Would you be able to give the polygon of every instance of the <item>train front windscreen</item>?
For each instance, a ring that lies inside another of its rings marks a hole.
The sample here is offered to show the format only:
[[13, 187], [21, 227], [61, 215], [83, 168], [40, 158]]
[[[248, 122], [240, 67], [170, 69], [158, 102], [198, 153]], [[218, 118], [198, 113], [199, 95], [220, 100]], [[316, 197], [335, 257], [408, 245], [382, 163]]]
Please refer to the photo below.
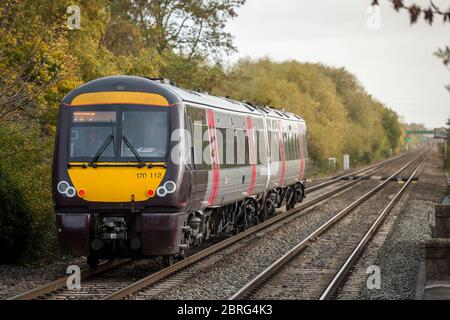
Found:
[[168, 109], [163, 107], [117, 106], [77, 107], [71, 112], [71, 123], [69, 131], [70, 137], [69, 150], [69, 161], [76, 162], [80, 161], [97, 162], [154, 162], [166, 160], [168, 146], [169, 128]]

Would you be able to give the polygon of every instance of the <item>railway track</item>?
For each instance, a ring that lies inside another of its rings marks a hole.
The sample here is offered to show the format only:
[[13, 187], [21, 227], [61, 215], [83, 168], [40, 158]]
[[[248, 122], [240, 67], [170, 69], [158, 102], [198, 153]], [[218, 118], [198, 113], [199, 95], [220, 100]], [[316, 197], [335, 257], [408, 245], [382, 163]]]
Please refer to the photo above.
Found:
[[346, 178], [350, 178], [357, 175], [368, 171], [368, 170], [376, 168], [380, 166], [388, 165], [394, 163], [400, 159], [410, 156], [410, 154], [404, 154], [388, 159], [354, 171], [347, 173], [343, 175], [334, 176], [327, 180], [321, 183], [309, 186], [305, 189], [305, 194], [307, 194], [323, 188], [330, 185], [334, 184], [341, 180]]
[[[300, 211], [313, 206], [336, 194], [349, 190], [364, 179], [393, 166], [406, 159], [410, 159], [414, 155], [406, 154], [370, 166], [329, 180], [309, 188], [307, 192], [312, 194], [321, 189], [326, 189], [331, 186], [332, 190], [323, 193], [289, 211], [279, 214], [274, 217], [236, 235], [225, 239], [166, 268], [149, 270], [135, 265], [140, 263], [129, 260], [112, 261], [104, 263], [94, 270], [84, 270], [81, 275], [82, 283], [82, 289], [78, 291], [66, 290], [67, 277], [63, 277], [50, 283], [10, 298], [12, 300], [47, 299], [123, 299], [145, 288], [154, 287], [154, 292], [157, 293], [167, 287], [183, 281], [188, 276], [189, 272], [182, 275], [179, 271], [187, 268], [199, 261], [251, 235], [273, 226], [288, 218], [294, 218]], [[342, 182], [341, 178], [349, 178], [349, 181]], [[336, 187], [332, 185], [342, 183]]]
[[[391, 176], [393, 178], [416, 162], [418, 163], [401, 189], [390, 195], [381, 195], [370, 204], [378, 213], [375, 217], [363, 216], [356, 219], [356, 214], [350, 218], [348, 216], [389, 184], [390, 179], [387, 179], [336, 214], [281, 257], [270, 265], [230, 297], [231, 300], [256, 298], [254, 299], [274, 298], [281, 297], [291, 299], [310, 299], [314, 297], [322, 300], [331, 299], [343, 284], [346, 277], [373, 237], [384, 220], [410, 184], [425, 160], [426, 156], [422, 155], [410, 161]], [[348, 235], [351, 223], [367, 226], [367, 221], [364, 225], [364, 220], [371, 221], [367, 231], [357, 240], [355, 234]], [[314, 260], [319, 255], [331, 253], [329, 262], [318, 265]], [[385, 207], [378, 211], [378, 207], [382, 205], [382, 198], [393, 197]], [[336, 257], [350, 252], [344, 262]], [[340, 229], [336, 229], [340, 222], [342, 225]], [[305, 253], [309, 248], [310, 252]]]

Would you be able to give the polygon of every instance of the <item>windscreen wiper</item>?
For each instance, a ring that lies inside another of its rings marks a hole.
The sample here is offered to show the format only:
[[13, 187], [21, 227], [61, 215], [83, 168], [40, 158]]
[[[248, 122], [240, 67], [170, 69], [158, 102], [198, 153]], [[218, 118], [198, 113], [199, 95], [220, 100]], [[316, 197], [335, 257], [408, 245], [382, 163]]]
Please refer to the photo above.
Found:
[[145, 162], [136, 150], [124, 135], [122, 135], [122, 138], [125, 143], [132, 152], [138, 161], [139, 162], [138, 167], [142, 167], [145, 166]]
[[110, 134], [103, 143], [98, 150], [91, 160], [89, 164], [91, 166], [95, 166], [93, 165], [97, 162], [101, 155], [106, 149], [109, 145], [114, 139], [114, 135], [112, 134]]

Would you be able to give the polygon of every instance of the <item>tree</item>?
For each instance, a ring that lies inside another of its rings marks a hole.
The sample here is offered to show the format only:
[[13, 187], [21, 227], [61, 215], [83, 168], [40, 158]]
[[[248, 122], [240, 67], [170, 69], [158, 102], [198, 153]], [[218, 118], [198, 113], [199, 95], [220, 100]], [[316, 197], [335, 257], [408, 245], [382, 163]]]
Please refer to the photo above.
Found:
[[401, 126], [398, 120], [398, 115], [392, 110], [388, 108], [384, 108], [382, 116], [382, 124], [387, 136], [390, 146], [394, 151], [399, 145], [399, 140], [401, 136], [402, 130]]
[[[24, 14], [25, 6], [19, 0], [5, 0], [0, 7], [0, 72], [1, 76], [0, 81], [0, 120], [13, 116], [18, 111], [26, 111], [43, 91], [56, 80], [57, 74], [55, 73], [46, 81], [40, 81], [38, 75], [45, 62], [41, 53], [42, 43], [39, 39], [35, 39], [32, 43], [25, 35], [19, 31], [19, 25], [25, 23], [26, 18]], [[12, 47], [18, 47], [22, 50], [18, 55], [17, 48]]]
[[288, 110], [301, 116], [306, 120], [308, 129], [308, 148], [311, 159], [320, 166], [326, 167], [328, 157], [336, 157], [339, 161], [344, 153], [349, 153], [352, 159], [358, 162], [369, 162], [373, 159], [381, 158], [399, 150], [401, 130], [397, 115], [366, 93], [355, 77], [343, 68], [339, 69], [315, 64], [301, 63], [294, 61], [276, 63], [268, 59], [261, 59], [254, 61], [246, 59], [238, 62], [214, 88], [213, 93], [220, 96], [225, 96], [229, 95], [236, 100], [246, 100], [261, 106], [267, 105]]
[[[412, 24], [416, 23], [421, 16], [423, 17], [425, 21], [432, 25], [436, 16], [441, 16], [444, 23], [449, 22], [450, 24], [450, 8], [446, 11], [442, 9], [438, 6], [431, 0], [429, 0], [429, 4], [427, 7], [419, 5], [414, 3], [410, 5], [405, 5], [404, 0], [387, 0], [393, 4], [394, 9], [398, 12], [402, 10], [408, 11], [410, 18], [410, 23]], [[372, 0], [372, 6], [379, 6], [379, 0]]]
[[207, 53], [212, 53], [218, 55], [223, 52], [228, 53], [235, 50], [231, 34], [225, 31], [225, 25], [231, 19], [237, 16], [236, 9], [244, 4], [246, 0], [145, 0], [127, 1], [113, 0], [111, 6], [113, 13], [120, 14], [122, 19], [130, 19], [139, 26], [146, 46], [155, 48], [160, 55], [167, 50], [173, 50], [190, 58], [197, 54], [205, 55]]
[[[0, 121], [11, 120], [19, 120], [25, 117], [37, 118], [45, 122], [51, 108], [56, 108], [55, 101], [55, 96], [65, 95], [72, 80], [78, 78], [74, 69], [77, 63], [70, 57], [64, 26], [64, 16], [55, 10], [55, 12], [48, 11], [43, 16], [39, 10], [45, 11], [46, 6], [59, 8], [57, 1], [36, 3], [17, 0], [4, 0], [0, 6]], [[59, 18], [50, 20], [52, 14]]]

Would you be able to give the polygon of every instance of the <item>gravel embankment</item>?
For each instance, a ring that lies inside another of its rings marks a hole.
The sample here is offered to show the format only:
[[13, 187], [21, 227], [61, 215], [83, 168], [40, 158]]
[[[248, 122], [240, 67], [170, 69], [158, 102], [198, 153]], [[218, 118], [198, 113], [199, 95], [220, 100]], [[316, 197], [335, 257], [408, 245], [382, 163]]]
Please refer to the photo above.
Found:
[[[411, 186], [398, 205], [393, 210], [370, 244], [369, 248], [363, 255], [338, 298], [345, 299], [414, 299], [419, 266], [424, 257], [423, 243], [431, 237], [434, 224], [434, 204], [440, 202], [446, 190], [447, 181], [442, 168], [442, 158], [435, 150], [428, 159], [421, 172], [419, 181]], [[375, 265], [380, 267], [381, 275], [381, 288], [368, 290], [366, 284], [367, 275], [366, 270], [369, 265]]]
[[63, 257], [60, 261], [44, 266], [37, 267], [29, 266], [5, 265], [0, 265], [0, 299], [6, 299], [20, 293], [34, 288], [64, 276], [69, 265], [77, 265], [82, 269], [87, 268], [86, 259], [82, 258], [73, 258]]
[[301, 253], [291, 261], [253, 296], [250, 298], [259, 299], [317, 299], [321, 294], [328, 283], [362, 237], [369, 228], [371, 223], [375, 220], [377, 215], [385, 205], [387, 197], [398, 190], [398, 186], [389, 184], [342, 219], [311, 244]]

